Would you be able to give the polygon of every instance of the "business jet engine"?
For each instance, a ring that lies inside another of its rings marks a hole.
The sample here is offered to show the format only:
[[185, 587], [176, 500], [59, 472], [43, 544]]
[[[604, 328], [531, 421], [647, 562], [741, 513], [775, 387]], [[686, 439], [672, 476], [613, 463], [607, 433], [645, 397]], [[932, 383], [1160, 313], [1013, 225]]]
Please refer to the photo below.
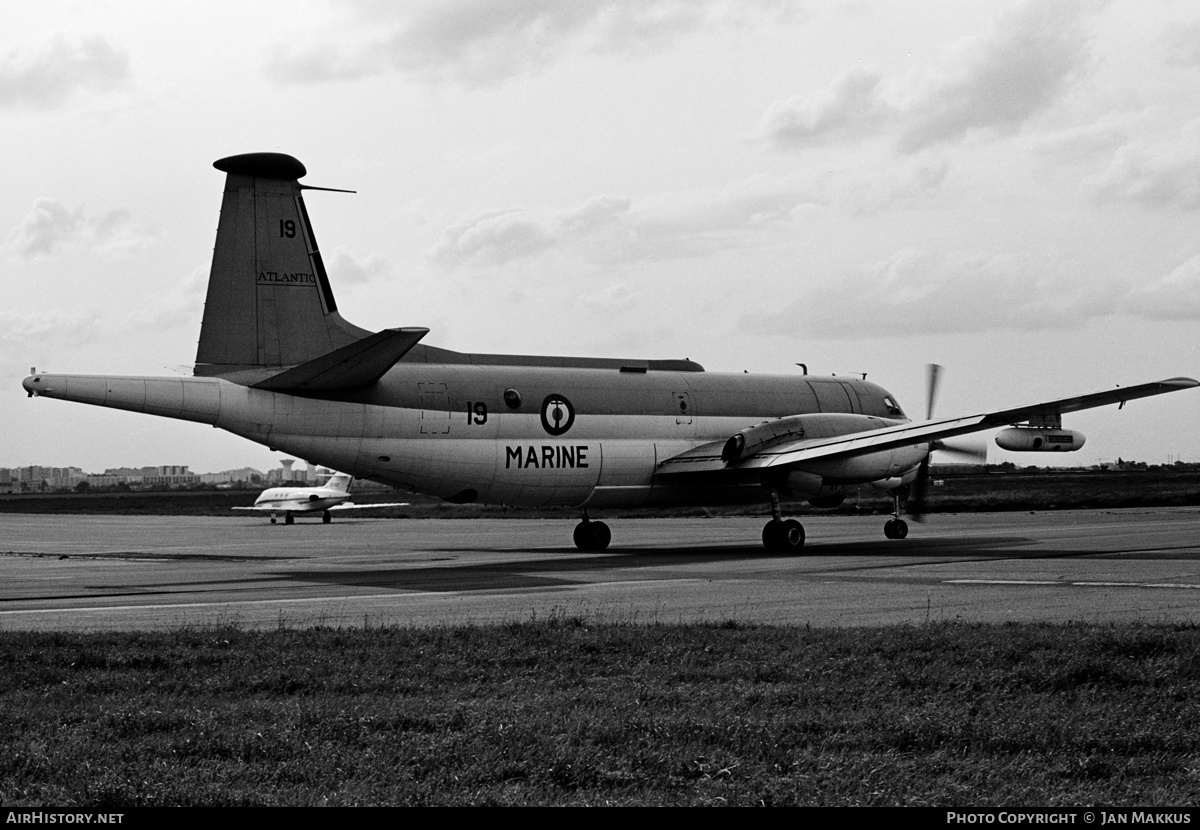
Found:
[[1070, 452], [1080, 450], [1087, 439], [1083, 434], [1077, 431], [1058, 428], [1030, 427], [1012, 427], [1003, 430], [996, 435], [995, 440], [997, 445], [1006, 450], [1021, 452]]

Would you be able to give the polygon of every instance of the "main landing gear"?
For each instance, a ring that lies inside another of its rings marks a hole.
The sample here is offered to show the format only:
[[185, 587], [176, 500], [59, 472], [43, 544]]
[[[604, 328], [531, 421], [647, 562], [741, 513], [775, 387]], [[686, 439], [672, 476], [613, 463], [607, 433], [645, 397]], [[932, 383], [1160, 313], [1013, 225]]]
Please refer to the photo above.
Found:
[[903, 539], [907, 537], [908, 533], [908, 525], [900, 516], [901, 509], [900, 504], [900, 495], [899, 491], [893, 491], [894, 509], [893, 518], [885, 523], [884, 528], [884, 534], [887, 539]]
[[794, 519], [783, 520], [781, 512], [778, 490], [770, 489], [769, 493], [771, 502], [772, 518], [764, 527], [762, 537], [764, 547], [769, 551], [793, 553], [799, 551], [805, 543], [805, 532], [801, 523]]
[[331, 523], [332, 517], [330, 511], [324, 511], [322, 515], [322, 519], [323, 523], [327, 524]]
[[579, 550], [590, 552], [601, 551], [607, 548], [611, 540], [611, 530], [603, 521], [591, 521], [585, 509], [581, 521], [576, 527], [573, 534], [574, 543]]

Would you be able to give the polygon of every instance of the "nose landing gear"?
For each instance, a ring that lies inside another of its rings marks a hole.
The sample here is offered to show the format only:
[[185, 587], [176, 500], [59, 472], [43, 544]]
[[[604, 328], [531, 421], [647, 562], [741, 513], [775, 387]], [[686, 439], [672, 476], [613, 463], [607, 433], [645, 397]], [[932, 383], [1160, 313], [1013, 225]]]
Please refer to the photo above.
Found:
[[908, 533], [908, 525], [900, 516], [901, 509], [900, 502], [901, 496], [899, 490], [893, 492], [894, 509], [893, 518], [885, 523], [884, 528], [884, 534], [887, 539], [903, 539], [907, 537]]

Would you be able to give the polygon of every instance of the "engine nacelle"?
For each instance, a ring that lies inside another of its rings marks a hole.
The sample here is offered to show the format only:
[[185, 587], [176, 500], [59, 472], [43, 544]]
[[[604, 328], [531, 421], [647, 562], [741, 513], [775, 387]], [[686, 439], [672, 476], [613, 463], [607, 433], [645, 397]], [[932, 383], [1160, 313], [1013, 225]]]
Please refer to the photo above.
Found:
[[1083, 434], [1077, 431], [1058, 428], [1030, 427], [1011, 427], [1003, 430], [994, 437], [996, 444], [1006, 450], [1020, 452], [1069, 452], [1079, 450], [1084, 445], [1086, 438]]
[[753, 455], [765, 446], [782, 442], [792, 437], [801, 438], [805, 437], [804, 423], [807, 417], [803, 415], [797, 415], [767, 421], [740, 431], [729, 438], [723, 447], [721, 455], [723, 461], [731, 463]]
[[765, 449], [793, 440], [826, 438], [880, 428], [901, 422], [861, 414], [839, 413], [793, 415], [770, 420], [742, 430], [730, 437], [722, 447], [721, 459], [730, 464], [752, 456]]

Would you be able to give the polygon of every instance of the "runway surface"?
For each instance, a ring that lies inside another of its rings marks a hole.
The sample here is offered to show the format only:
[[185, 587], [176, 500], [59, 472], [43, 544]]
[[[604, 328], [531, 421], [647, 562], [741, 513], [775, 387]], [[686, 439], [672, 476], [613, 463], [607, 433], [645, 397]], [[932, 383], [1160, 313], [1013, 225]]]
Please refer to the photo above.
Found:
[[743, 622], [853, 626], [952, 620], [976, 621], [1193, 622], [1200, 620], [1200, 508], [1164, 508], [931, 516], [900, 542], [883, 539], [883, 517], [806, 517], [808, 540], [803, 556], [769, 554], [759, 544], [763, 518], [608, 519], [615, 541], [605, 553], [579, 553], [570, 542], [574, 520], [397, 520], [356, 518], [271, 525], [260, 517], [171, 517], [0, 515], [0, 630], [159, 630], [191, 625], [289, 626], [426, 625], [523, 621], [555, 615], [580, 616], [594, 622]]

